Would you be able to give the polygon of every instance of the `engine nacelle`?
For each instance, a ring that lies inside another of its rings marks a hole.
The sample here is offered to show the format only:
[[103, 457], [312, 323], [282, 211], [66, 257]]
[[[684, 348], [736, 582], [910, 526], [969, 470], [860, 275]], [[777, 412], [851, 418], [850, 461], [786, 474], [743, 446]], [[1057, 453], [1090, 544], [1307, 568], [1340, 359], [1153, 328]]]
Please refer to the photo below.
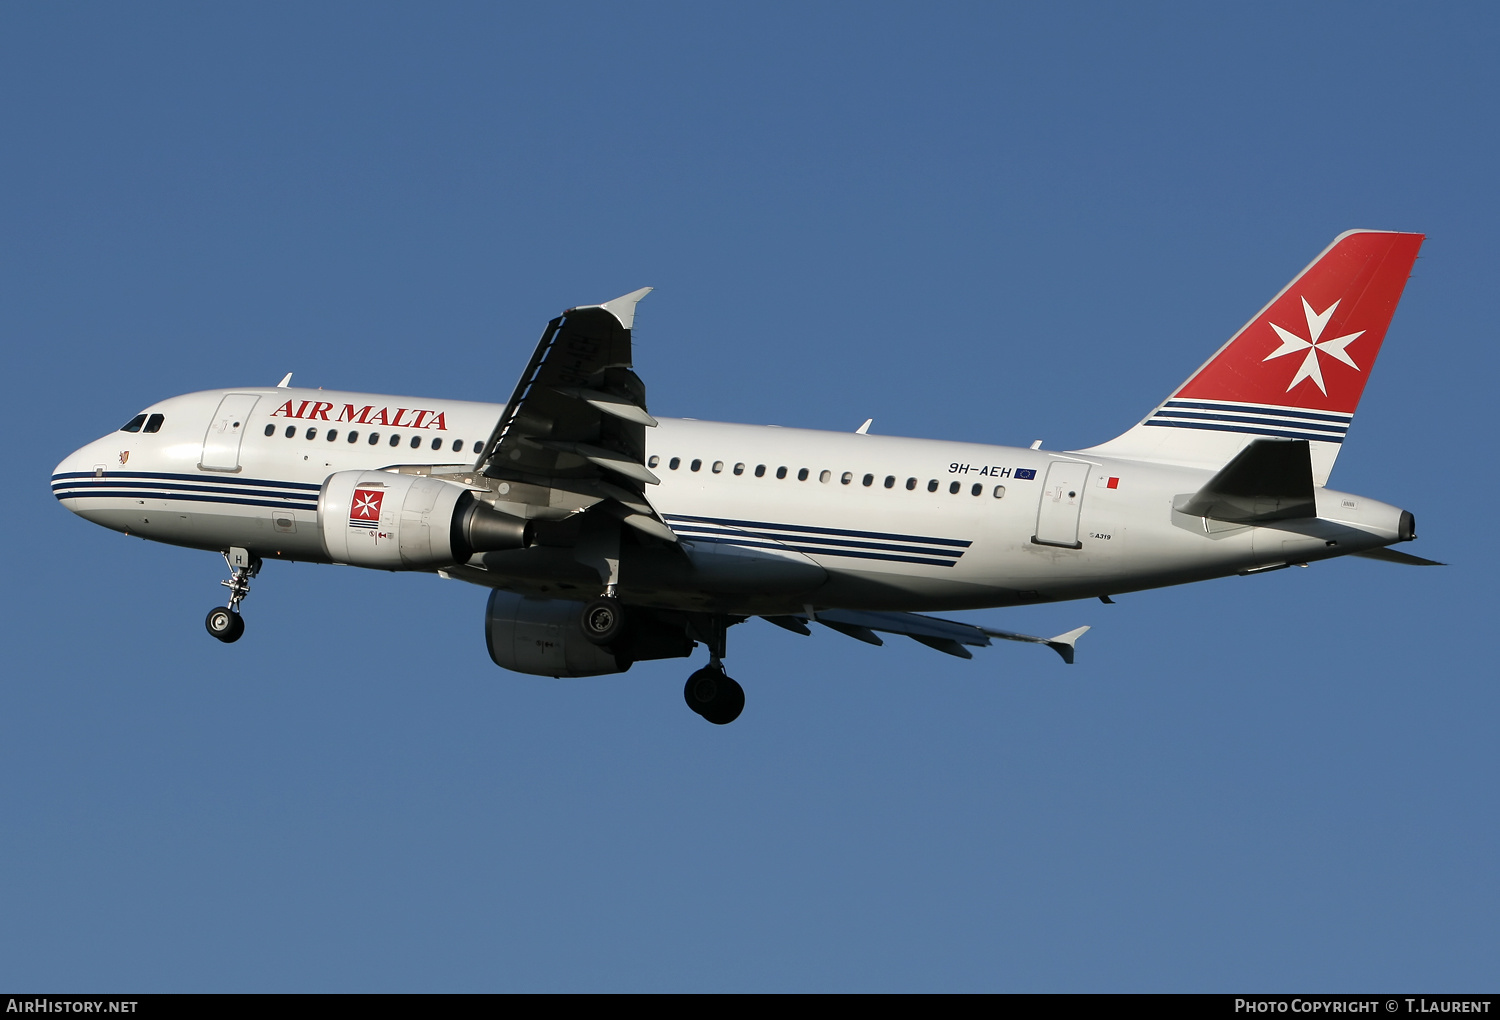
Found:
[[558, 677], [582, 677], [624, 672], [636, 661], [690, 656], [695, 646], [684, 614], [627, 606], [623, 635], [607, 649], [588, 641], [580, 626], [585, 602], [533, 598], [493, 589], [486, 609], [486, 639], [492, 660], [500, 667], [522, 673]]
[[463, 486], [431, 477], [379, 471], [342, 471], [328, 476], [319, 494], [318, 519], [324, 550], [333, 562], [393, 570], [430, 568], [464, 563], [476, 553], [524, 548], [531, 543], [530, 522], [499, 512], [475, 498], [473, 492]]
[[492, 660], [501, 668], [529, 674], [559, 677], [582, 677], [624, 672], [632, 664], [629, 658], [588, 642], [580, 629], [580, 618], [584, 603], [574, 601], [534, 599], [496, 589], [491, 592], [486, 611], [486, 640]]

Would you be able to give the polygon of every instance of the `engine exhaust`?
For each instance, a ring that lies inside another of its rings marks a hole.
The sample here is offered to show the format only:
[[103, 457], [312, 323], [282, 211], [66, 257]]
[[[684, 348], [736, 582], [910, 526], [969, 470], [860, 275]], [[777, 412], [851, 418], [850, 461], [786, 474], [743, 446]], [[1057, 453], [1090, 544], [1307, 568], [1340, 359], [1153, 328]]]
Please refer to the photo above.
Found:
[[504, 551], [526, 548], [533, 543], [533, 525], [531, 521], [500, 512], [475, 497], [472, 492], [465, 492], [455, 508], [450, 539], [454, 552], [462, 561], [477, 553]]

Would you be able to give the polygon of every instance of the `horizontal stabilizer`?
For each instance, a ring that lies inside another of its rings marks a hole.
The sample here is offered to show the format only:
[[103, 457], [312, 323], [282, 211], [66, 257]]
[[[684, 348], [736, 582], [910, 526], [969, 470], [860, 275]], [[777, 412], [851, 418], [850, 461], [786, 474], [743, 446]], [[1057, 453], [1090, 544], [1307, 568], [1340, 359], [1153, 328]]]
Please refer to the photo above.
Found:
[[1257, 439], [1245, 447], [1200, 490], [1186, 499], [1179, 496], [1173, 507], [1183, 514], [1228, 522], [1247, 524], [1317, 517], [1309, 441], [1302, 440]]
[[1441, 566], [1446, 564], [1387, 548], [1379, 548], [1356, 552], [1349, 555], [1405, 565], [1420, 566]]

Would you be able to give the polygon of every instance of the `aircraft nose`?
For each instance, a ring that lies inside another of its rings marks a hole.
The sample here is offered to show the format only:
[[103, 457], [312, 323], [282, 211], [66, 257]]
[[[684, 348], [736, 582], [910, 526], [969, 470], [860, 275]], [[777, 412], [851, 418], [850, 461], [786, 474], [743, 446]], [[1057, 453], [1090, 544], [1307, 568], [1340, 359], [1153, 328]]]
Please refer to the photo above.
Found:
[[90, 444], [73, 452], [56, 465], [52, 473], [51, 485], [54, 496], [69, 510], [79, 514], [79, 501], [71, 497], [85, 478], [92, 477], [96, 472]]

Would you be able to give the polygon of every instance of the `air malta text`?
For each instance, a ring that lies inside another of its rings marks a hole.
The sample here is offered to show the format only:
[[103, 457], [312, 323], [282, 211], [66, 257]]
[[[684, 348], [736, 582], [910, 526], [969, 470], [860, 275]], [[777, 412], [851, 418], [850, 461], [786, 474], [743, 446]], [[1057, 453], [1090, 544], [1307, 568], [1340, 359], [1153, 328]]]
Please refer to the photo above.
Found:
[[372, 404], [360, 407], [347, 403], [342, 404], [334, 417], [329, 416], [336, 406], [333, 402], [304, 400], [294, 408], [294, 402], [289, 400], [269, 415], [274, 417], [354, 423], [368, 425], [446, 431], [445, 413], [428, 409], [412, 409], [381, 407], [377, 410]]

